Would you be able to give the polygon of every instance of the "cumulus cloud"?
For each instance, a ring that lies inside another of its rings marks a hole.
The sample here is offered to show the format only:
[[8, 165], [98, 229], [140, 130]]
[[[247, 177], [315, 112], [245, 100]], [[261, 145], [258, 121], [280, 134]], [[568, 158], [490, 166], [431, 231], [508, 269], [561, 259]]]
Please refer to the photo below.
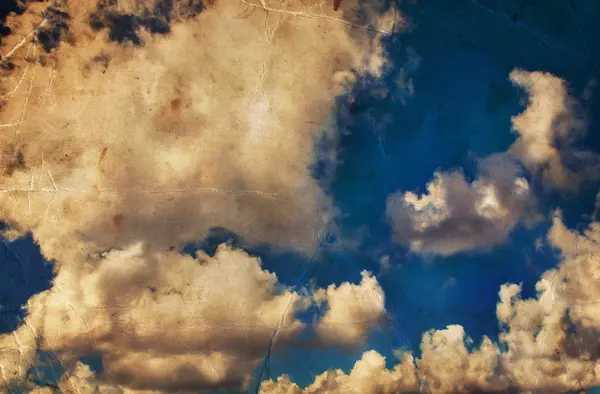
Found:
[[[27, 319], [15, 332], [0, 336], [0, 371], [7, 387], [23, 383], [39, 349], [54, 353], [68, 370], [59, 387], [77, 392], [191, 392], [204, 388], [243, 386], [268, 349], [296, 345], [306, 326], [296, 315], [318, 300], [329, 306], [324, 322], [317, 322], [319, 338], [332, 347], [362, 340], [383, 308], [378, 304], [353, 306], [352, 296], [383, 293], [375, 280], [365, 272], [362, 283], [317, 291], [318, 296], [283, 286], [275, 275], [261, 268], [259, 259], [222, 245], [213, 257], [201, 254], [193, 258], [176, 252], [182, 242], [201, 239], [211, 227], [225, 227], [252, 242], [265, 242], [306, 252], [313, 251], [320, 233], [332, 222], [337, 210], [311, 175], [316, 138], [323, 132], [333, 134], [326, 116], [334, 108], [336, 95], [346, 92], [361, 75], [380, 76], [387, 66], [381, 38], [402, 23], [396, 10], [385, 12], [384, 1], [369, 3], [347, 1], [348, 8], [342, 15], [315, 1], [239, 1], [175, 2], [121, 0], [76, 2], [32, 3], [24, 14], [9, 16], [7, 23], [14, 33], [1, 41], [2, 58], [1, 107], [0, 210], [13, 238], [31, 231], [44, 256], [57, 264], [52, 288], [29, 299]], [[104, 371], [98, 378], [76, 360], [88, 354], [101, 354]], [[349, 325], [342, 344], [331, 340], [329, 319], [342, 319]], [[54, 41], [46, 48], [39, 33], [47, 28]]]
[[[564, 189], [576, 189], [582, 181], [591, 176], [598, 177], [593, 171], [598, 170], [599, 158], [595, 154], [577, 149], [573, 144], [585, 134], [586, 123], [576, 100], [569, 95], [568, 86], [565, 81], [549, 73], [536, 71], [530, 72], [516, 68], [510, 74], [510, 79], [513, 84], [525, 90], [528, 96], [528, 102], [526, 110], [512, 119], [512, 128], [519, 136], [509, 151], [520, 159], [531, 170], [542, 175], [543, 180], [553, 187]], [[581, 169], [585, 165], [588, 169]]]
[[[66, 365], [72, 365], [80, 356], [101, 353], [104, 371], [103, 380], [133, 390], [158, 390], [162, 392], [191, 392], [206, 388], [241, 387], [270, 348], [276, 351], [282, 347], [300, 345], [299, 335], [307, 327], [296, 317], [316, 300], [329, 304], [328, 311], [315, 327], [321, 343], [327, 346], [350, 346], [358, 343], [383, 312], [383, 292], [370, 273], [364, 271], [362, 283], [355, 285], [343, 282], [338, 288], [318, 289], [312, 296], [305, 290], [292, 291], [279, 283], [275, 275], [261, 268], [259, 259], [225, 245], [220, 245], [213, 258], [201, 252], [194, 258], [173, 252], [150, 253], [139, 243], [125, 250], [109, 252], [61, 266], [52, 289], [34, 296], [28, 303], [29, 316], [16, 332], [1, 337], [0, 368], [6, 382], [21, 382], [34, 361], [36, 348], [53, 353]], [[333, 337], [336, 330], [341, 334], [342, 342]]]
[[485, 158], [478, 163], [478, 179], [469, 183], [461, 171], [441, 172], [434, 173], [434, 178], [427, 186], [427, 193], [420, 196], [412, 192], [398, 192], [388, 197], [386, 214], [391, 222], [396, 238], [407, 245], [415, 252], [440, 255], [444, 256], [479, 248], [488, 248], [503, 242], [524, 215], [533, 213], [532, 195], [528, 182], [521, 176], [518, 165], [506, 155], [500, 154]]
[[[355, 370], [363, 368], [366, 360], [383, 360], [382, 356], [373, 351], [366, 352], [349, 374], [339, 371], [329, 371], [319, 376], [312, 385], [302, 390], [285, 375], [263, 385], [263, 393], [315, 393], [319, 392], [338, 393], [356, 392], [373, 393], [396, 393], [415, 392], [448, 393], [534, 392], [555, 393], [573, 392], [600, 385], [600, 347], [597, 340], [600, 329], [600, 313], [598, 300], [600, 296], [600, 222], [592, 223], [583, 234], [567, 229], [557, 215], [547, 237], [551, 245], [560, 251], [562, 260], [558, 268], [546, 271], [536, 285], [537, 297], [532, 299], [521, 299], [521, 285], [507, 284], [500, 286], [497, 316], [500, 323], [499, 343], [495, 344], [488, 337], [484, 337], [479, 347], [473, 348], [473, 342], [459, 325], [452, 325], [442, 330], [432, 330], [424, 334], [421, 343], [421, 357], [415, 360], [407, 354], [391, 371], [382, 362], [369, 373], [356, 374]], [[349, 382], [353, 376], [360, 381], [352, 381], [352, 387], [360, 387], [358, 391], [345, 387], [342, 382]]]
[[[264, 242], [311, 251], [316, 234], [330, 223], [336, 211], [308, 168], [315, 161], [314, 138], [322, 132], [320, 122], [335, 105], [335, 95], [347, 89], [360, 74], [380, 75], [386, 65], [381, 39], [397, 21], [394, 11], [380, 16], [380, 2], [358, 5], [356, 14], [347, 11], [342, 17], [319, 2], [239, 1], [217, 1], [206, 10], [170, 25], [170, 34], [153, 34], [144, 24], [136, 25], [141, 44], [109, 42], [112, 25], [91, 27], [88, 20], [98, 13], [99, 3], [64, 2], [64, 11], [69, 14], [73, 42], [65, 41], [48, 55], [28, 40], [13, 55], [18, 68], [6, 74], [1, 86], [4, 98], [0, 121], [2, 125], [2, 166], [0, 203], [5, 219], [18, 234], [31, 230], [46, 257], [62, 261], [62, 252], [79, 239], [99, 248], [125, 247], [141, 240], [158, 250], [203, 237], [210, 227], [226, 227], [253, 242]], [[124, 15], [141, 15], [155, 3], [119, 1], [102, 9], [103, 20], [119, 11]], [[39, 23], [42, 16], [32, 10], [26, 17]], [[19, 63], [16, 53], [29, 56]], [[26, 27], [14, 31], [27, 33]]]
[[418, 386], [417, 374], [412, 357], [406, 354], [401, 362], [392, 370], [386, 369], [385, 358], [375, 351], [369, 351], [364, 353], [361, 359], [357, 361], [350, 373], [346, 374], [341, 370], [328, 371], [316, 377], [315, 382], [306, 388], [301, 389], [286, 376], [281, 376], [275, 381], [265, 381], [261, 387], [261, 394], [309, 394], [326, 393], [339, 394], [344, 393], [387, 394], [412, 391]]
[[362, 281], [357, 285], [346, 282], [337, 287], [331, 284], [327, 289], [320, 289], [314, 293], [314, 298], [318, 305], [327, 302], [327, 310], [314, 329], [322, 342], [329, 344], [338, 344], [344, 346], [352, 346], [364, 342], [368, 333], [381, 322], [385, 315], [384, 300], [384, 293], [376, 279], [367, 270], [361, 273]]
[[40, 317], [36, 316], [30, 319], [10, 334], [0, 335], [0, 376], [5, 386], [16, 381], [18, 382], [24, 378], [35, 358], [37, 346], [37, 333], [35, 329], [36, 324], [30, 324], [31, 320], [39, 321]]
[[[124, 390], [114, 385], [105, 385], [98, 382], [93, 371], [85, 364], [79, 362], [70, 370], [65, 372], [56, 386], [61, 393], [68, 394], [134, 394], [134, 391]], [[53, 394], [55, 391], [50, 387], [36, 387], [29, 393], [34, 394]], [[139, 390], [137, 393], [142, 394]]]
[[200, 255], [195, 259], [172, 252], [145, 256], [140, 243], [126, 250], [111, 252], [94, 260], [85, 260], [62, 266], [50, 290], [32, 297], [28, 306], [30, 315], [19, 331], [34, 330], [40, 349], [70, 358], [92, 353], [102, 353], [104, 369], [115, 381], [127, 387], [171, 391], [178, 389], [197, 390], [201, 388], [240, 383], [268, 348], [274, 329], [279, 330], [278, 345], [287, 343], [305, 327], [293, 316], [308, 305], [310, 299], [280, 288], [275, 275], [263, 270], [258, 259], [250, 257], [243, 252], [223, 246], [218, 249], [214, 257]]
[[388, 197], [386, 214], [393, 227], [396, 239], [410, 247], [412, 251], [445, 256], [476, 249], [488, 249], [504, 241], [513, 228], [522, 220], [530, 221], [531, 208], [535, 203], [528, 183], [519, 169], [521, 165], [535, 174], [540, 174], [546, 186], [563, 190], [576, 190], [584, 179], [597, 178], [600, 168], [600, 157], [590, 152], [578, 149], [575, 144], [584, 134], [586, 124], [575, 99], [570, 96], [565, 81], [551, 74], [542, 72], [530, 72], [515, 68], [510, 74], [510, 79], [514, 85], [524, 89], [528, 95], [527, 108], [520, 114], [512, 118], [512, 128], [519, 136], [507, 152], [497, 153], [483, 159], [479, 166], [479, 175], [476, 181], [468, 183], [460, 171], [437, 172], [427, 187], [428, 193], [419, 197], [415, 193], [399, 191]]

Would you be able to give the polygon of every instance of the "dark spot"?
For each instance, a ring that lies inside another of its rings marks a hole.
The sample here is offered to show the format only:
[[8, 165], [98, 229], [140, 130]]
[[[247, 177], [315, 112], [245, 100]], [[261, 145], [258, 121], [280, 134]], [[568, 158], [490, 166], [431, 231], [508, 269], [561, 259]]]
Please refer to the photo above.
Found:
[[178, 99], [174, 99], [170, 102], [171, 110], [174, 115], [178, 115], [180, 113], [181, 105], [181, 99], [177, 98]]
[[514, 23], [516, 23], [518, 19], [518, 15], [516, 13], [512, 15], [511, 20]]
[[175, 250], [175, 246], [170, 246], [169, 249], [169, 251], [174, 251]]
[[124, 215], [122, 214], [118, 214], [113, 217], [113, 224], [117, 227], [121, 227], [124, 221]]
[[14, 63], [13, 63], [9, 61], [0, 61], [0, 68], [4, 70], [9, 71], [13, 70], [15, 67]]
[[14, 147], [9, 146], [7, 150], [5, 151], [4, 156], [4, 163], [5, 161], [3, 173], [8, 176], [12, 176], [15, 170], [20, 170], [25, 169], [25, 162], [23, 153], [19, 149], [16, 153]]

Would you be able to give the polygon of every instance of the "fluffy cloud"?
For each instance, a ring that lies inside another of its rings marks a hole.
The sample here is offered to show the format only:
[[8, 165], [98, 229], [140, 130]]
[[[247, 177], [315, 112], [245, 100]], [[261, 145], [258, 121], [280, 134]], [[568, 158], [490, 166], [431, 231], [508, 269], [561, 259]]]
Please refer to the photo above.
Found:
[[381, 322], [385, 314], [384, 301], [384, 293], [376, 279], [368, 271], [363, 271], [361, 283], [356, 285], [345, 282], [338, 287], [331, 285], [326, 289], [320, 289], [314, 293], [314, 299], [320, 304], [327, 301], [327, 310], [315, 328], [320, 340], [328, 344], [337, 344], [345, 346], [352, 346], [365, 341], [368, 333]]
[[35, 358], [37, 346], [37, 333], [35, 328], [38, 324], [31, 324], [31, 320], [39, 321], [41, 316], [36, 316], [31, 318], [24, 324], [10, 334], [0, 335], [0, 377], [5, 386], [16, 382], [20, 382], [25, 376]]
[[[143, 44], [107, 42], [112, 27], [105, 26], [97, 34], [87, 22], [99, 12], [96, 3], [64, 2], [64, 9], [70, 16], [71, 38], [47, 55], [33, 43], [23, 44], [11, 58], [21, 67], [5, 74], [1, 86], [4, 97], [1, 119], [3, 148], [0, 203], [5, 219], [18, 234], [31, 230], [46, 257], [60, 260], [80, 239], [99, 248], [125, 247], [141, 240], [159, 251], [204, 236], [210, 227], [225, 227], [251, 240], [311, 251], [316, 234], [330, 223], [336, 211], [310, 172], [316, 136], [323, 131], [319, 124], [333, 108], [336, 94], [348, 88], [359, 74], [380, 74], [386, 65], [380, 39], [397, 21], [394, 12], [379, 14], [380, 2], [358, 6], [356, 14], [349, 12], [341, 16], [317, 2], [241, 1], [216, 1], [204, 12], [179, 23], [171, 23], [169, 35], [152, 35], [140, 24], [137, 33]], [[122, 1], [104, 4], [101, 15], [133, 15], [152, 3]], [[43, 18], [32, 10], [24, 18]], [[17, 53], [30, 56], [19, 63]], [[14, 35], [28, 33], [23, 26]]]
[[[259, 259], [251, 257], [242, 251], [221, 245], [212, 258], [201, 252], [194, 258], [173, 252], [150, 253], [139, 243], [126, 250], [110, 252], [61, 266], [52, 289], [34, 296], [28, 303], [29, 315], [17, 332], [1, 337], [0, 367], [6, 381], [20, 382], [34, 360], [36, 348], [53, 353], [66, 365], [72, 365], [77, 358], [87, 354], [102, 354], [105, 379], [132, 390], [157, 390], [166, 392], [191, 391], [207, 388], [242, 386], [269, 349], [298, 345], [305, 325], [295, 317], [316, 299], [329, 305], [328, 311], [316, 327], [320, 342], [327, 346], [349, 346], [359, 342], [383, 312], [383, 293], [377, 282], [368, 272], [364, 272], [362, 282], [357, 285], [342, 283], [339, 288], [319, 289], [312, 296], [304, 290], [292, 291], [279, 284], [275, 275], [261, 268]], [[338, 329], [344, 341], [337, 342], [332, 334]]]
[[527, 181], [520, 176], [518, 167], [507, 155], [497, 154], [480, 161], [478, 179], [469, 183], [462, 172], [458, 171], [436, 173], [433, 180], [427, 185], [428, 193], [419, 196], [411, 192], [399, 192], [388, 197], [386, 213], [391, 222], [396, 238], [407, 245], [415, 252], [448, 255], [478, 248], [488, 248], [503, 242], [522, 217], [533, 212], [532, 195]]
[[95, 260], [81, 261], [61, 267], [52, 289], [33, 297], [28, 306], [30, 314], [21, 330], [34, 329], [40, 349], [70, 358], [96, 352], [102, 354], [104, 368], [115, 381], [127, 387], [171, 391], [179, 388], [194, 389], [240, 383], [268, 348], [275, 328], [279, 331], [277, 345], [287, 343], [305, 327], [293, 316], [308, 305], [310, 299], [280, 288], [275, 275], [261, 269], [259, 260], [241, 251], [221, 246], [212, 258], [200, 254], [197, 259], [171, 252], [145, 256], [139, 243], [124, 251], [114, 251]]
[[[597, 339], [600, 332], [600, 256], [600, 222], [594, 223], [582, 234], [567, 229], [557, 215], [547, 238], [551, 245], [561, 251], [562, 261], [558, 268], [545, 272], [536, 285], [537, 297], [533, 299], [520, 298], [521, 286], [516, 284], [505, 284], [500, 289], [497, 316], [501, 326], [499, 346], [485, 336], [479, 348], [471, 349], [472, 341], [461, 326], [453, 325], [443, 330], [431, 330], [423, 335], [420, 358], [415, 360], [407, 354], [392, 370], [386, 369], [382, 356], [373, 351], [366, 352], [349, 374], [339, 371], [329, 371], [321, 375], [307, 389], [301, 389], [285, 376], [263, 384], [263, 392], [268, 394], [291, 393], [390, 393], [418, 392], [424, 389], [432, 393], [502, 392], [532, 392], [557, 393], [572, 392], [600, 385], [600, 347]], [[371, 360], [369, 373], [356, 373], [365, 370], [366, 360]], [[347, 381], [352, 386], [343, 386]]]
[[576, 100], [569, 95], [565, 81], [548, 73], [527, 71], [516, 69], [510, 73], [510, 81], [527, 92], [529, 101], [526, 110], [512, 119], [512, 128], [519, 136], [507, 152], [498, 153], [485, 158], [480, 162], [478, 179], [469, 184], [460, 171], [438, 172], [427, 186], [428, 193], [419, 197], [415, 193], [399, 191], [389, 196], [387, 203], [387, 216], [392, 225], [397, 240], [406, 245], [414, 252], [435, 254], [444, 256], [476, 249], [488, 249], [502, 242], [514, 227], [523, 219], [529, 220], [534, 198], [527, 182], [520, 174], [520, 165], [540, 175], [547, 186], [564, 190], [575, 190], [584, 179], [597, 178], [600, 168], [600, 158], [593, 153], [576, 149], [575, 142], [585, 133], [585, 122], [579, 113]]
[[386, 394], [413, 391], [418, 384], [416, 368], [410, 355], [405, 355], [403, 361], [392, 370], [386, 369], [385, 358], [375, 351], [369, 351], [364, 353], [361, 359], [357, 361], [350, 373], [346, 374], [340, 370], [327, 371], [315, 378], [315, 382], [305, 389], [301, 389], [286, 376], [279, 377], [276, 382], [271, 380], [264, 382], [261, 388], [261, 394], [311, 394], [326, 393], [339, 394], [343, 393]]
[[[502, 356], [504, 363], [519, 386], [529, 389], [547, 386], [546, 392], [566, 391], [600, 384], [600, 366], [596, 363], [600, 355], [600, 347], [597, 340], [600, 329], [600, 311], [598, 301], [600, 294], [600, 260], [598, 256], [600, 249], [600, 223], [594, 223], [582, 234], [568, 230], [559, 218], [555, 216], [553, 226], [548, 235], [549, 242], [561, 251], [564, 259], [559, 268], [545, 272], [536, 286], [538, 297], [532, 300], [521, 300], [519, 285], [506, 285], [501, 288], [498, 309], [498, 319], [508, 328], [499, 338], [508, 345], [508, 352]], [[537, 373], [526, 373], [526, 371], [537, 371]]]
[[[577, 101], [569, 95], [568, 87], [565, 81], [549, 73], [543, 72], [530, 72], [515, 68], [510, 74], [510, 79], [514, 85], [524, 89], [528, 95], [528, 105], [525, 111], [512, 119], [512, 128], [519, 136], [517, 140], [511, 147], [509, 151], [516, 156], [529, 168], [537, 173], [541, 173], [542, 177], [550, 186], [562, 189], [576, 189], [585, 178], [598, 175], [593, 172], [598, 169], [599, 158], [592, 153], [575, 149], [573, 144], [584, 134], [586, 125], [583, 116], [579, 113]], [[581, 165], [589, 167], [586, 170], [578, 169]]]
[[[295, 316], [318, 299], [329, 307], [316, 332], [323, 343], [333, 345], [330, 319], [342, 318], [352, 329], [344, 332], [344, 346], [361, 340], [383, 309], [378, 303], [354, 306], [350, 295], [383, 294], [376, 281], [366, 272], [360, 285], [343, 284], [314, 294], [284, 288], [273, 274], [262, 269], [258, 259], [223, 245], [213, 257], [200, 254], [196, 259], [174, 252], [183, 241], [202, 239], [211, 227], [225, 227], [253, 241], [312, 251], [319, 233], [331, 223], [336, 211], [311, 174], [316, 138], [323, 132], [334, 134], [325, 117], [334, 108], [336, 95], [346, 91], [361, 74], [380, 75], [387, 65], [380, 39], [401, 22], [395, 9], [384, 13], [384, 2], [347, 2], [354, 10], [339, 14], [315, 1], [243, 1], [173, 2], [121, 0], [117, 3], [104, 1], [35, 3], [22, 15], [12, 15], [7, 22], [14, 34], [2, 39], [2, 83], [0, 182], [0, 209], [13, 237], [31, 231], [45, 257], [56, 261], [56, 275], [52, 289], [31, 297], [25, 322], [15, 332], [0, 336], [0, 369], [5, 385], [21, 384], [39, 349], [54, 353], [74, 376], [79, 376], [79, 391], [109, 390], [172, 392], [242, 385], [269, 349], [295, 345], [306, 326]], [[105, 372], [98, 380], [76, 360], [86, 354], [101, 354]], [[73, 382], [68, 373], [60, 388]]]
[[[88, 366], [82, 363], [78, 362], [72, 370], [66, 371], [58, 383], [57, 386], [61, 393], [68, 394], [134, 394], [134, 391], [124, 390], [114, 385], [106, 385], [99, 383], [96, 379], [95, 375]], [[34, 394], [54, 394], [53, 388], [48, 387], [36, 387], [29, 393]], [[137, 394], [143, 394], [138, 391]]]

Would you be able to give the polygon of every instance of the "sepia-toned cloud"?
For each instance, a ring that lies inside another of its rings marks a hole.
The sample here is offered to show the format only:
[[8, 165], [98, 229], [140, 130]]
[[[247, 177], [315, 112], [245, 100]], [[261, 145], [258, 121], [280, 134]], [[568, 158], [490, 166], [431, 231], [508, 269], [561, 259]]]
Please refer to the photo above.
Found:
[[427, 186], [428, 193], [419, 196], [411, 192], [398, 192], [388, 197], [386, 214], [392, 225], [396, 239], [408, 245], [413, 252], [446, 256], [475, 249], [488, 249], [501, 243], [506, 239], [514, 227], [526, 216], [533, 217], [535, 203], [527, 180], [521, 176], [519, 167], [509, 156], [498, 154], [482, 159], [478, 164], [478, 179], [469, 183], [461, 171], [441, 172], [434, 173], [434, 178]]
[[[126, 393], [195, 392], [203, 388], [240, 387], [248, 384], [249, 375], [271, 349], [298, 345], [300, 332], [311, 329], [296, 316], [318, 300], [328, 305], [328, 314], [357, 329], [340, 345], [319, 328], [317, 335], [326, 346], [344, 346], [360, 341], [375, 324], [360, 319], [382, 313], [380, 304], [355, 307], [358, 314], [347, 315], [344, 308], [354, 308], [346, 293], [383, 293], [368, 272], [359, 285], [345, 283], [312, 296], [305, 287], [288, 288], [244, 251], [222, 245], [212, 257], [199, 252], [196, 258], [178, 253], [182, 243], [201, 240], [212, 227], [226, 228], [253, 243], [266, 243], [310, 254], [336, 216], [336, 209], [310, 171], [318, 154], [315, 147], [319, 135], [336, 135], [329, 117], [338, 95], [347, 93], [357, 79], [367, 75], [381, 76], [387, 61], [381, 40], [403, 24], [396, 10], [385, 11], [384, 2], [346, 2], [355, 8], [340, 15], [319, 2], [239, 1], [64, 1], [26, 4], [23, 14], [7, 16], [11, 34], [1, 39], [2, 63], [0, 126], [0, 211], [8, 229], [3, 235], [14, 238], [30, 232], [45, 258], [56, 263], [52, 289], [32, 296], [27, 305], [28, 316], [15, 332], [0, 335], [0, 370], [4, 387], [35, 387], [27, 376], [40, 351], [53, 353], [67, 371], [57, 384], [64, 391]], [[98, 377], [77, 360], [85, 355], [101, 355], [104, 372]]]
[[597, 178], [593, 171], [598, 169], [599, 158], [593, 153], [578, 149], [573, 145], [586, 133], [586, 122], [576, 100], [569, 94], [567, 82], [549, 73], [536, 71], [530, 72], [516, 68], [510, 74], [511, 83], [525, 91], [528, 96], [527, 110], [512, 118], [512, 129], [518, 134], [518, 138], [508, 151], [517, 156], [525, 165], [535, 173], [539, 173], [544, 181], [551, 187], [567, 190], [577, 189], [583, 181], [592, 177]]
[[[18, 235], [31, 230], [46, 257], [61, 260], [61, 252], [80, 239], [100, 249], [129, 246], [141, 240], [159, 251], [179, 246], [181, 242], [201, 239], [210, 227], [225, 227], [253, 242], [265, 242], [310, 252], [315, 246], [315, 234], [329, 226], [337, 212], [311, 173], [316, 137], [324, 131], [322, 122], [334, 106], [336, 94], [346, 91], [354, 79], [365, 74], [380, 75], [386, 62], [380, 39], [394, 26], [394, 13], [379, 15], [363, 4], [357, 11], [360, 15], [341, 18], [330, 9], [304, 2], [273, 3], [220, 1], [208, 4], [205, 11], [177, 18], [181, 22], [170, 24], [169, 34], [153, 34], [141, 24], [136, 32], [144, 44], [110, 40], [110, 26], [91, 27], [88, 19], [99, 12], [100, 3], [81, 7], [73, 2], [65, 2], [74, 42], [66, 41], [47, 55], [35, 43], [25, 44], [17, 51], [30, 53], [19, 69], [5, 75], [1, 87], [5, 97], [0, 119], [2, 124], [1, 203], [4, 217]], [[103, 15], [117, 12], [141, 15], [146, 3], [122, 2], [103, 8]], [[32, 21], [43, 18], [32, 10], [25, 16]], [[44, 57], [46, 65], [35, 62]]]
[[[263, 383], [263, 392], [270, 394], [296, 393], [303, 394], [326, 392], [331, 393], [406, 393], [415, 392], [446, 393], [468, 393], [533, 392], [556, 393], [575, 392], [600, 385], [600, 366], [597, 361], [600, 355], [597, 338], [600, 331], [600, 317], [598, 300], [600, 285], [600, 222], [593, 222], [583, 234], [567, 229], [560, 218], [556, 216], [547, 237], [550, 244], [560, 252], [562, 260], [558, 268], [547, 270], [536, 284], [537, 296], [531, 299], [522, 299], [520, 284], [507, 284], [500, 286], [497, 316], [500, 323], [499, 344], [494, 343], [485, 335], [479, 347], [472, 347], [473, 342], [460, 325], [452, 325], [442, 330], [432, 330], [424, 334], [421, 343], [421, 357], [415, 360], [408, 354], [391, 370], [385, 368], [384, 358], [375, 351], [366, 351], [349, 374], [339, 371], [327, 371], [306, 388], [302, 390], [285, 376]], [[354, 373], [365, 365], [365, 359], [380, 360], [377, 367], [364, 374]], [[348, 387], [340, 384], [356, 378]]]
[[409, 191], [399, 191], [388, 197], [386, 215], [392, 226], [397, 240], [406, 245], [414, 252], [446, 256], [461, 252], [475, 250], [488, 250], [502, 242], [521, 221], [531, 221], [532, 208], [536, 203], [521, 166], [533, 173], [535, 178], [538, 174], [546, 188], [576, 191], [583, 181], [597, 178], [599, 157], [593, 153], [576, 148], [575, 142], [585, 134], [585, 121], [577, 107], [577, 101], [569, 95], [566, 82], [552, 74], [514, 69], [510, 74], [510, 79], [514, 85], [524, 89], [528, 96], [527, 108], [520, 114], [512, 118], [512, 128], [519, 136], [506, 152], [497, 153], [482, 159], [478, 164], [478, 178], [469, 184], [460, 170], [437, 172], [427, 187], [427, 193], [420, 197]]

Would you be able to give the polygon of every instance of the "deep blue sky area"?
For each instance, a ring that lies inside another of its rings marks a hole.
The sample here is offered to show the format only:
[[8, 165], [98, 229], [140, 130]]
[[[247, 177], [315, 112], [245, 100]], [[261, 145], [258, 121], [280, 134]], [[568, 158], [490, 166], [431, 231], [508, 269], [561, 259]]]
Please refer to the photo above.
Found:
[[[340, 98], [336, 114], [341, 134], [338, 165], [329, 192], [343, 214], [340, 220], [341, 238], [360, 242], [356, 247], [344, 247], [344, 242], [327, 241], [314, 261], [293, 251], [276, 251], [268, 245], [248, 247], [248, 252], [262, 256], [264, 268], [276, 273], [283, 284], [295, 286], [308, 263], [309, 267], [304, 283], [311, 279], [321, 287], [348, 281], [359, 283], [361, 270], [367, 269], [376, 274], [386, 296], [386, 307], [393, 322], [391, 328], [373, 333], [366, 344], [346, 352], [318, 349], [291, 350], [272, 356], [267, 377], [274, 378], [286, 372], [301, 386], [312, 382], [315, 376], [330, 368], [349, 370], [365, 350], [374, 349], [388, 357], [389, 367], [393, 365], [392, 349], [405, 348], [418, 354], [421, 334], [430, 329], [442, 329], [451, 324], [461, 324], [478, 346], [484, 334], [496, 340], [498, 325], [495, 314], [499, 286], [507, 282], [522, 283], [524, 297], [535, 296], [534, 286], [543, 271], [558, 264], [556, 253], [548, 247], [536, 251], [535, 240], [546, 235], [550, 224], [548, 219], [532, 229], [517, 227], [506, 242], [490, 251], [479, 251], [446, 257], [420, 258], [392, 241], [390, 228], [385, 219], [385, 199], [396, 190], [424, 192], [435, 171], [462, 168], [468, 177], [473, 177], [475, 158], [506, 150], [516, 138], [511, 129], [511, 117], [525, 110], [521, 103], [525, 93], [512, 86], [508, 78], [510, 71], [517, 67], [532, 71], [547, 71], [566, 80], [574, 97], [579, 97], [592, 79], [600, 80], [600, 0], [566, 0], [418, 0], [401, 2], [400, 7], [413, 25], [410, 30], [385, 42], [392, 62], [384, 79], [390, 93], [385, 98], [372, 96], [369, 83], [365, 83], [353, 93], [355, 102]], [[24, 314], [18, 310], [31, 295], [49, 288], [53, 267], [43, 260], [35, 243], [29, 238], [0, 244], [0, 333], [10, 332]], [[540, 207], [545, 215], [558, 206], [564, 211], [566, 224], [572, 228], [581, 228], [588, 223], [600, 184], [587, 184], [576, 198], [538, 192]], [[587, 148], [600, 152], [600, 106], [600, 89], [583, 105], [589, 117], [588, 137], [581, 143]], [[185, 250], [200, 248], [210, 251], [232, 234], [218, 231], [206, 240]], [[400, 73], [414, 84], [414, 96], [397, 83]], [[381, 273], [379, 259], [389, 255], [391, 268]], [[90, 359], [89, 363], [100, 369], [98, 359]]]

